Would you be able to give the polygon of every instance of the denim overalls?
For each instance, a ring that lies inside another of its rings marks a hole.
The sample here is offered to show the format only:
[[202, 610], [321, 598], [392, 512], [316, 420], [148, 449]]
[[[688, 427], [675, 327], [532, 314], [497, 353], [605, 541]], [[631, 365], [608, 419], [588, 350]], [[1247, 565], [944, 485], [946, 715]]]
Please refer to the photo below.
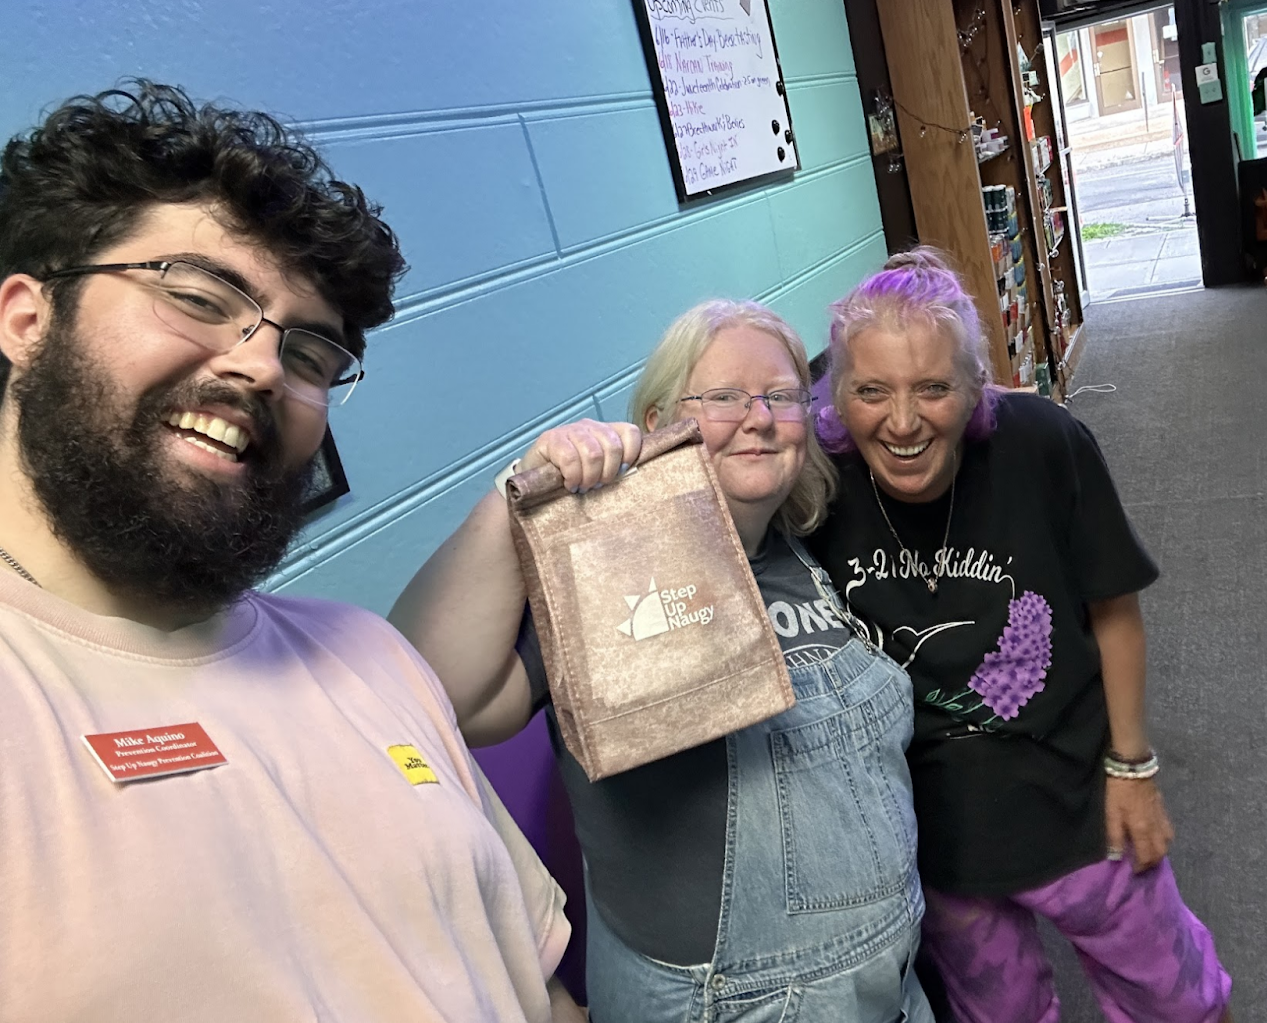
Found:
[[[916, 829], [905, 749], [912, 736], [912, 688], [908, 676], [883, 653], [854, 637], [825, 662], [788, 669], [798, 704], [775, 718], [726, 736], [729, 787], [722, 903], [713, 961], [695, 966], [675, 966], [650, 959], [624, 945], [588, 904], [588, 983], [592, 1023], [932, 1023], [933, 1016], [912, 968], [924, 903], [915, 864]], [[814, 576], [816, 589], [849, 621], [824, 572], [791, 537], [792, 550]]]

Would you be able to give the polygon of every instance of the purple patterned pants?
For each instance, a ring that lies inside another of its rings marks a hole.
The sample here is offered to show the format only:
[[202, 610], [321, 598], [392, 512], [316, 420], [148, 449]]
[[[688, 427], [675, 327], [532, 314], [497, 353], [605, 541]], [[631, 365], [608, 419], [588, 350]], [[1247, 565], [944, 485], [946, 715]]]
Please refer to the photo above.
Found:
[[1168, 859], [1140, 875], [1132, 874], [1130, 852], [1118, 862], [1106, 860], [1079, 869], [1047, 885], [1003, 898], [959, 897], [925, 889], [927, 908], [923, 926], [924, 949], [939, 969], [958, 1023], [1057, 1023], [1060, 1004], [1054, 989], [1052, 971], [1038, 936], [1035, 914], [1045, 916], [1073, 944], [1108, 1023], [1218, 1023], [1226, 1008], [1232, 981], [1218, 961], [1210, 933], [1182, 902]]

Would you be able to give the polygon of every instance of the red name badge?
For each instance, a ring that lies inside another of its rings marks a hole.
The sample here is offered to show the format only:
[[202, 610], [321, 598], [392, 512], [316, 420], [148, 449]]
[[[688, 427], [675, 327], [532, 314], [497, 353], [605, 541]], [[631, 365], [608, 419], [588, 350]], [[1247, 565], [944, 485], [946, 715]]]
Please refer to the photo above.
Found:
[[112, 781], [118, 783], [200, 770], [225, 764], [227, 760], [198, 723], [190, 723], [138, 730], [88, 735], [82, 737], [94, 757]]

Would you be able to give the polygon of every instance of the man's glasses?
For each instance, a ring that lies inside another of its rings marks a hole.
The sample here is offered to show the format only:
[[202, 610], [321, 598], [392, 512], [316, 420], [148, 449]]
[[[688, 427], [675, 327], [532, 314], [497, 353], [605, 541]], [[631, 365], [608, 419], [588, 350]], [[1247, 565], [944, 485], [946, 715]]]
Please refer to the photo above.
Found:
[[143, 269], [156, 275], [144, 284], [154, 295], [153, 310], [158, 319], [176, 333], [212, 351], [223, 354], [249, 339], [265, 323], [278, 328], [281, 336], [278, 356], [283, 368], [285, 388], [302, 401], [322, 407], [344, 404], [364, 374], [361, 359], [330, 339], [302, 328], [285, 328], [265, 318], [261, 306], [243, 291], [207, 270], [185, 261], [151, 261], [73, 267], [49, 273], [46, 279]]
[[739, 422], [745, 420], [753, 401], [763, 401], [776, 421], [804, 421], [813, 400], [810, 390], [800, 388], [785, 388], [762, 395], [753, 395], [738, 388], [716, 388], [704, 391], [700, 394], [679, 398], [679, 402], [700, 401], [703, 414], [708, 420], [724, 422]]

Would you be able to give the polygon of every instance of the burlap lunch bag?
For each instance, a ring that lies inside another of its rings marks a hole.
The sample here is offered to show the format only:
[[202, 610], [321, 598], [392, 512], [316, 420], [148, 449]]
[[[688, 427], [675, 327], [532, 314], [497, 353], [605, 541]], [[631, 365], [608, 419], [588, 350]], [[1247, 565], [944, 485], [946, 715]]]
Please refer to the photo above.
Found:
[[723, 736], [788, 709], [795, 701], [781, 651], [695, 422], [692, 418], [646, 436], [637, 468], [616, 483], [582, 495], [569, 494], [556, 467], [548, 466], [512, 477], [507, 486], [512, 526], [562, 737], [591, 780], [597, 780]]

